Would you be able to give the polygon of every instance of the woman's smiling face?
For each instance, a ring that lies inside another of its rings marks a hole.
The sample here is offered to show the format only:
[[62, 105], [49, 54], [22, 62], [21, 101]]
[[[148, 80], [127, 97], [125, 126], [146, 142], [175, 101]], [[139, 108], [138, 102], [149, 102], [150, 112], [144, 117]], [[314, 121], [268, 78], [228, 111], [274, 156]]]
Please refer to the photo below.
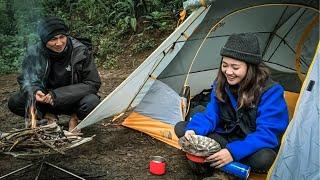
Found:
[[223, 57], [221, 66], [221, 70], [222, 72], [225, 76], [227, 80], [228, 84], [232, 85], [236, 85], [240, 83], [245, 77], [247, 73], [247, 68], [248, 68], [246, 63], [242, 61], [228, 57]]

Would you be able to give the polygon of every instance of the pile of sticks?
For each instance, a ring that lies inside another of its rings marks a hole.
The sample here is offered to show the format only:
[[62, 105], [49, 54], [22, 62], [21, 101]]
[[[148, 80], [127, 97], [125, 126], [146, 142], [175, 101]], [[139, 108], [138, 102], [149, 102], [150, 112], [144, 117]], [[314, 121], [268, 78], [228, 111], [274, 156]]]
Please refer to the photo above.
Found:
[[22, 153], [26, 155], [30, 154], [49, 154], [57, 152], [58, 153], [65, 154], [66, 150], [81, 144], [84, 143], [83, 139], [86, 139], [85, 142], [92, 139], [81, 138], [78, 134], [74, 134], [67, 131], [62, 130], [62, 128], [55, 123], [54, 123], [34, 128], [16, 129], [12, 131], [0, 134], [0, 151], [11, 154], [18, 153]]

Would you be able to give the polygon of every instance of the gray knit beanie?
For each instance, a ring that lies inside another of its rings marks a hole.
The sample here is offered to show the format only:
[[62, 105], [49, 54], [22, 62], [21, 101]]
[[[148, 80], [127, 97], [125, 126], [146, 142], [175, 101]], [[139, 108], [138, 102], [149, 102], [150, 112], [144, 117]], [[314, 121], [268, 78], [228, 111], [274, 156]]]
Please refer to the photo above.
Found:
[[40, 21], [40, 22], [38, 26], [38, 33], [42, 42], [45, 44], [52, 38], [57, 35], [60, 34], [66, 35], [69, 33], [69, 29], [67, 25], [64, 22], [64, 21], [57, 17], [47, 17]]
[[259, 42], [257, 36], [251, 33], [245, 33], [241, 34], [232, 34], [228, 39], [226, 43], [220, 52], [221, 56], [224, 56], [232, 58], [243, 61], [247, 63], [256, 64], [258, 64], [262, 62], [262, 57], [260, 49]]

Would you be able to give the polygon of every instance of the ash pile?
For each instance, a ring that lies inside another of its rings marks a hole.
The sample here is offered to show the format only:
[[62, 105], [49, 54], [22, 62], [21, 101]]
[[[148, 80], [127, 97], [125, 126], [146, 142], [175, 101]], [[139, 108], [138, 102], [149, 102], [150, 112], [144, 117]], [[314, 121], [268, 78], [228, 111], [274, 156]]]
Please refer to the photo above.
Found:
[[0, 152], [11, 155], [16, 156], [44, 155], [57, 153], [64, 154], [69, 149], [71, 149], [92, 140], [94, 136], [83, 138], [81, 133], [71, 133], [68, 131], [64, 130], [55, 122], [50, 124], [33, 128], [15, 129], [9, 132], [0, 133]]

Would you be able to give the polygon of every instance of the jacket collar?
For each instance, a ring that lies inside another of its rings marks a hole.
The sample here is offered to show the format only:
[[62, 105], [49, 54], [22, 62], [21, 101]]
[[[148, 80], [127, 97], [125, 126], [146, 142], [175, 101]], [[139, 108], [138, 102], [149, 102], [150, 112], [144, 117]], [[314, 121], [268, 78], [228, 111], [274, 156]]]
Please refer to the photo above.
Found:
[[229, 87], [230, 86], [225, 86], [225, 91], [227, 94], [229, 98], [233, 108], [236, 110], [238, 107], [237, 108], [238, 105], [237, 100], [232, 93]]
[[89, 56], [89, 53], [87, 47], [84, 45], [79, 41], [72, 37], [70, 37], [73, 47], [73, 49], [71, 57], [71, 65], [73, 65], [81, 61]]

